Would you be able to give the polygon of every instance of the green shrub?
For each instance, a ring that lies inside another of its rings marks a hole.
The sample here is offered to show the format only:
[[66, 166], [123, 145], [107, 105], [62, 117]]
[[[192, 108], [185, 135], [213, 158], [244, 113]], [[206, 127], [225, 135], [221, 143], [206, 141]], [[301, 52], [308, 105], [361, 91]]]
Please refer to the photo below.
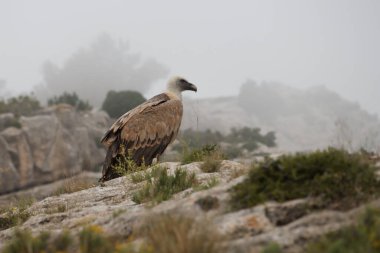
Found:
[[0, 101], [0, 114], [3, 113], [12, 113], [14, 114], [17, 119], [21, 116], [29, 116], [31, 115], [41, 108], [40, 104], [38, 100], [31, 96], [23, 95], [19, 95], [21, 96], [9, 98], [7, 101]]
[[357, 225], [347, 227], [335, 232], [330, 233], [324, 236], [316, 242], [310, 243], [307, 247], [305, 253], [318, 253], [322, 252], [331, 253], [379, 253], [380, 251], [380, 209], [367, 209], [360, 219]]
[[281, 202], [293, 199], [309, 197], [317, 197], [321, 198], [326, 206], [344, 209], [352, 207], [369, 199], [378, 193], [380, 189], [380, 185], [375, 176], [375, 168], [366, 157], [359, 153], [351, 154], [345, 151], [331, 148], [323, 151], [318, 151], [308, 154], [285, 155], [276, 160], [269, 159], [258, 165], [254, 165], [250, 171], [248, 178], [231, 189], [231, 205], [236, 209], [251, 207], [269, 200], [272, 200]]
[[146, 183], [142, 189], [136, 192], [133, 196], [132, 200], [137, 203], [141, 203], [145, 202], [150, 201], [157, 203], [167, 200], [174, 194], [196, 185], [197, 184], [196, 179], [194, 173], [188, 174], [186, 170], [176, 169], [174, 175], [169, 175], [166, 168], [156, 167], [158, 168], [153, 168], [151, 172], [146, 175], [148, 179]]
[[92, 107], [89, 103], [88, 101], [84, 101], [78, 97], [78, 96], [75, 92], [71, 93], [65, 92], [64, 93], [58, 96], [54, 96], [53, 98], [48, 99], [48, 105], [50, 106], [64, 103], [67, 104], [71, 105], [77, 109], [79, 111], [87, 111], [92, 109]]
[[105, 111], [109, 114], [109, 116], [113, 118], [117, 118], [121, 116], [128, 111], [144, 102], [146, 100], [142, 95], [142, 94], [136, 91], [109, 91], [103, 103], [102, 108]]
[[34, 201], [33, 199], [29, 198], [25, 198], [17, 200], [17, 202], [7, 207], [0, 208], [0, 230], [4, 230], [21, 224], [25, 222], [30, 216], [30, 214], [27, 210], [27, 209]]
[[198, 149], [186, 150], [185, 151], [182, 158], [182, 164], [187, 164], [192, 162], [203, 161], [207, 158], [210, 157], [217, 157], [221, 159], [223, 158], [223, 155], [217, 145], [213, 144], [214, 145], [206, 145]]

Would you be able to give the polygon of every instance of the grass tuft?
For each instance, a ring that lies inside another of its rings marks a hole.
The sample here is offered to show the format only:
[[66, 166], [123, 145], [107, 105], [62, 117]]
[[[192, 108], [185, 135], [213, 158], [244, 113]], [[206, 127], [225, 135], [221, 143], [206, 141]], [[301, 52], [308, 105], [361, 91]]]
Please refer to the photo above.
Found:
[[341, 209], [345, 209], [353, 207], [370, 199], [379, 193], [380, 188], [380, 184], [375, 175], [375, 168], [373, 164], [360, 153], [350, 154], [346, 151], [330, 148], [323, 151], [318, 151], [308, 154], [285, 155], [276, 160], [268, 160], [258, 165], [253, 165], [246, 180], [231, 189], [231, 204], [234, 209], [241, 209], [251, 207], [270, 200], [281, 202], [299, 198], [312, 197], [318, 197], [322, 199], [324, 204], [333, 208]]
[[30, 214], [27, 210], [28, 207], [33, 204], [34, 200], [35, 199], [29, 198], [23, 198], [18, 200], [17, 201], [17, 202], [7, 207], [0, 208], [0, 230], [4, 230], [21, 224], [25, 222], [30, 216]]
[[151, 172], [145, 174], [147, 181], [141, 190], [138, 191], [133, 195], [132, 200], [137, 203], [141, 203], [151, 201], [158, 203], [170, 199], [172, 195], [179, 192], [191, 187], [195, 186], [197, 183], [196, 178], [194, 173], [188, 174], [188, 172], [182, 169], [176, 169], [174, 175], [168, 175], [167, 168], [157, 167], [153, 168]]
[[207, 156], [205, 158], [204, 156], [203, 162], [200, 166], [200, 168], [203, 172], [207, 173], [211, 173], [218, 172], [221, 166], [223, 158], [224, 158], [223, 154], [218, 150], [214, 151], [216, 152], [213, 152]]
[[94, 225], [93, 225], [83, 229], [79, 235], [80, 243], [80, 252], [83, 253], [95, 253], [112, 252], [112, 245], [110, 241], [103, 235], [103, 231], [101, 227]]
[[54, 196], [58, 196], [63, 194], [72, 193], [87, 189], [95, 186], [93, 182], [92, 183], [89, 179], [81, 178], [71, 178], [67, 180], [62, 184], [62, 185], [57, 188], [53, 194]]
[[73, 241], [72, 237], [70, 235], [67, 231], [63, 232], [53, 239], [48, 232], [41, 232], [37, 237], [32, 236], [31, 232], [27, 230], [16, 230], [13, 236], [11, 241], [4, 247], [2, 253], [33, 253], [50, 252], [54, 253], [63, 252], [68, 252], [68, 250]]
[[218, 178], [214, 177], [212, 177], [205, 183], [204, 183], [196, 185], [195, 189], [193, 190], [198, 191], [207, 190], [214, 187], [219, 184], [219, 182]]

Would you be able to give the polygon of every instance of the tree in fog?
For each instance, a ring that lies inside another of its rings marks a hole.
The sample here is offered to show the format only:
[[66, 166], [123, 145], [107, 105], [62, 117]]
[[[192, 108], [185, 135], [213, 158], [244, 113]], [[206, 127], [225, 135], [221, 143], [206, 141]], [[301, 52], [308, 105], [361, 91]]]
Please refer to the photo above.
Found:
[[109, 115], [110, 117], [117, 118], [121, 116], [128, 111], [144, 102], [146, 100], [141, 93], [134, 91], [121, 91], [117, 92], [112, 90], [108, 92], [106, 97], [102, 105], [102, 110], [106, 111]]
[[142, 60], [140, 54], [130, 53], [129, 46], [125, 41], [116, 41], [106, 34], [102, 34], [87, 48], [81, 49], [76, 52], [66, 60], [62, 68], [51, 62], [46, 62], [43, 67], [43, 83], [35, 87], [35, 93], [41, 99], [46, 100], [46, 98], [66, 92], [76, 92], [79, 97], [89, 101], [92, 105], [100, 107], [106, 95], [109, 90], [135, 90], [143, 93], [147, 91], [153, 82], [168, 75], [168, 69], [163, 65], [152, 59]]

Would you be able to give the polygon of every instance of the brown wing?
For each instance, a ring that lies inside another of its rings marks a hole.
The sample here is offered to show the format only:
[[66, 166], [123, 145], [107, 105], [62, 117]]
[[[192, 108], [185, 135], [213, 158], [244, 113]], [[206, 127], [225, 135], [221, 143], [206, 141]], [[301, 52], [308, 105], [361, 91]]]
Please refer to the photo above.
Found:
[[115, 142], [120, 133], [122, 129], [128, 122], [131, 119], [136, 115], [137, 115], [148, 108], [155, 106], [156, 106], [169, 100], [170, 100], [169, 96], [168, 96], [164, 93], [157, 95], [131, 110], [127, 112], [116, 120], [115, 122], [105, 134], [101, 141], [101, 143], [107, 147], [108, 148]]
[[153, 159], [161, 155], [169, 144], [176, 138], [181, 122], [183, 110], [181, 101], [172, 99], [164, 93], [155, 97], [125, 114], [117, 120], [102, 139], [102, 143], [108, 147], [108, 165], [107, 158], [103, 170], [103, 176], [109, 169], [111, 160], [124, 150], [119, 147], [122, 145], [130, 152], [134, 161], [138, 164], [144, 163], [150, 165]]

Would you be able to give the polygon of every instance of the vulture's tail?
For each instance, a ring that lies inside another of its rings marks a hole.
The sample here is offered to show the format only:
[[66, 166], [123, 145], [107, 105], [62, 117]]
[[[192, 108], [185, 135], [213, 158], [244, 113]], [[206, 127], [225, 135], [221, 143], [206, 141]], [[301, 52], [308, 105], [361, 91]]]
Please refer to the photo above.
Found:
[[103, 162], [102, 176], [99, 180], [99, 182], [104, 182], [121, 176], [113, 167], [113, 166], [117, 161], [117, 156], [114, 155], [117, 153], [117, 145], [113, 145], [108, 149], [107, 154], [104, 163]]

